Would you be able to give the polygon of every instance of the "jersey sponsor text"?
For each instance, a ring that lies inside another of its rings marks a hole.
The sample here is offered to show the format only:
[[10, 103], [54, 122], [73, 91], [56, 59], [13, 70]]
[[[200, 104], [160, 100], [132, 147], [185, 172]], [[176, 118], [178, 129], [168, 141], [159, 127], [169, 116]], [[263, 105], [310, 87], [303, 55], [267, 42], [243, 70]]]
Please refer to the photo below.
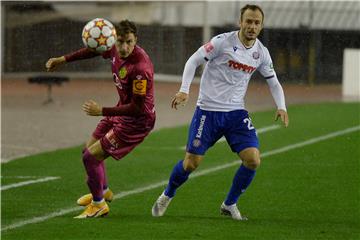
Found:
[[249, 73], [253, 73], [256, 69], [256, 68], [245, 64], [236, 62], [232, 60], [229, 60], [228, 63], [229, 67]]

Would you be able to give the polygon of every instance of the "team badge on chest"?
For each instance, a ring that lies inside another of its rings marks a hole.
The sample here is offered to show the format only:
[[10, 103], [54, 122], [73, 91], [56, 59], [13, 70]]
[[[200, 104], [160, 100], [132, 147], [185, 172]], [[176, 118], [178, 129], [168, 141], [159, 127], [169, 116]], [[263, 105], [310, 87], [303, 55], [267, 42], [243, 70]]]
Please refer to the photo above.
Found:
[[126, 67], [122, 67], [119, 71], [119, 76], [122, 80], [123, 79], [126, 77], [127, 73]]
[[253, 56], [254, 59], [259, 59], [260, 55], [258, 52], [253, 52], [252, 56]]

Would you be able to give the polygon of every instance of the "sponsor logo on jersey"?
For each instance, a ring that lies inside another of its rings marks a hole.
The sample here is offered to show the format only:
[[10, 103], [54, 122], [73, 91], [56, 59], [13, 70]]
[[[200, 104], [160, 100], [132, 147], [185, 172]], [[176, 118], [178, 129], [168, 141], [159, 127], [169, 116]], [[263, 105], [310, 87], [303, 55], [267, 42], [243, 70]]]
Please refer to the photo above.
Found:
[[204, 125], [206, 119], [206, 115], [202, 115], [200, 119], [200, 123], [199, 127], [197, 131], [196, 138], [201, 138]]
[[138, 80], [133, 80], [133, 93], [136, 94], [140, 95], [144, 95], [146, 94], [146, 90], [147, 80], [144, 79], [140, 80], [136, 79]]
[[236, 52], [238, 48], [237, 46], [233, 46], [234, 53], [235, 52]]
[[120, 81], [118, 77], [115, 73], [113, 73], [113, 77], [115, 85], [120, 89], [122, 89], [122, 86]]
[[258, 52], [253, 52], [252, 56], [253, 56], [254, 59], [259, 59], [260, 55]]
[[127, 73], [126, 67], [122, 67], [119, 71], [119, 75], [121, 79], [124, 79], [126, 77]]
[[256, 67], [251, 66], [241, 63], [236, 62], [232, 60], [229, 60], [228, 62], [228, 66], [234, 69], [243, 71], [249, 73], [253, 73], [256, 69]]
[[206, 53], [207, 53], [211, 52], [214, 48], [213, 44], [210, 42], [209, 42], [204, 45], [204, 46]]

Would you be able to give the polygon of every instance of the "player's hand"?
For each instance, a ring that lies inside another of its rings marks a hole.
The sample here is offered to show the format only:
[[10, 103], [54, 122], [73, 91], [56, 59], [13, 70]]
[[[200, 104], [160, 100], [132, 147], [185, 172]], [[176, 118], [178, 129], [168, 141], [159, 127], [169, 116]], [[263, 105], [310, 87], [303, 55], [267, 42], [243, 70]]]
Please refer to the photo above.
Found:
[[282, 122], [283, 122], [285, 127], [288, 127], [289, 123], [289, 119], [288, 115], [286, 111], [281, 109], [278, 109], [276, 112], [275, 117], [275, 121], [276, 121], [280, 118]]
[[102, 108], [99, 104], [92, 100], [89, 100], [85, 102], [82, 107], [83, 111], [86, 112], [87, 115], [94, 116], [102, 116]]
[[53, 71], [55, 70], [57, 66], [64, 64], [66, 61], [64, 56], [60, 57], [54, 58], [51, 58], [47, 61], [45, 65], [46, 69], [48, 72]]
[[181, 92], [177, 92], [179, 93], [176, 93], [171, 102], [171, 107], [176, 109], [177, 111], [177, 107], [180, 103], [183, 106], [185, 106], [188, 100], [188, 94]]

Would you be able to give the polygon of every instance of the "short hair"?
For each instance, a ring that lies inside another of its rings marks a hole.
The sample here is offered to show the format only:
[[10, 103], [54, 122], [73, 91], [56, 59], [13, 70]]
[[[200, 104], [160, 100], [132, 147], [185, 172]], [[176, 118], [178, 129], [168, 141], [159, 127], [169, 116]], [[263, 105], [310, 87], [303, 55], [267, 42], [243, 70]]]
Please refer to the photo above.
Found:
[[247, 9], [253, 10], [251, 11], [259, 10], [261, 12], [262, 16], [262, 24], [264, 21], [264, 13], [260, 6], [256, 5], [246, 4], [248, 5], [245, 5], [242, 9], [241, 7], [240, 13], [241, 11], [240, 19], [242, 22], [242, 18], [244, 13]]
[[127, 34], [132, 33], [136, 36], [137, 36], [137, 28], [134, 22], [130, 21], [126, 19], [119, 22], [120, 23], [116, 25], [115, 28], [118, 36], [123, 36]]

